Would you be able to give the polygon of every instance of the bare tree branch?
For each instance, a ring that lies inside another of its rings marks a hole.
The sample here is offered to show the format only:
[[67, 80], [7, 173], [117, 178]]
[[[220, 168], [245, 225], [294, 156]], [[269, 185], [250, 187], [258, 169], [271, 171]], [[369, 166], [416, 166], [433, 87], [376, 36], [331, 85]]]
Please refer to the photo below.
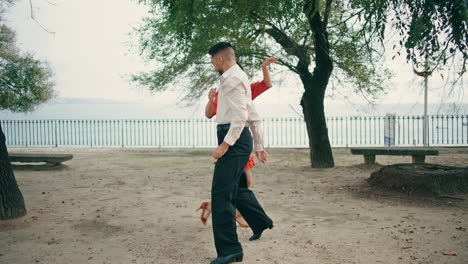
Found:
[[[31, 19], [37, 23], [43, 30], [50, 34], [54, 35], [56, 33], [51, 31], [50, 31], [43, 26], [42, 25], [35, 17], [34, 6], [33, 8], [32, 0], [29, 0], [30, 6], [30, 15]], [[54, 4], [53, 4], [49, 2], [49, 4], [56, 5]]]
[[57, 6], [57, 4], [55, 3], [53, 3], [47, 0], [47, 3], [51, 4], [49, 5]]

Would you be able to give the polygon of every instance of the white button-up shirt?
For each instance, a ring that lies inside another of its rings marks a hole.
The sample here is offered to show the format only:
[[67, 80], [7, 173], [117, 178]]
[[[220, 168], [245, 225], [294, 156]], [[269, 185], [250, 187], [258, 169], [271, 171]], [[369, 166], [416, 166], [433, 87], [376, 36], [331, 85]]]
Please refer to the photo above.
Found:
[[240, 136], [247, 122], [248, 122], [253, 136], [255, 152], [263, 150], [263, 142], [261, 126], [261, 119], [255, 108], [251, 99], [251, 91], [248, 77], [244, 71], [236, 64], [223, 73], [221, 77], [220, 86], [218, 90], [218, 102], [216, 118], [218, 124], [230, 124], [230, 127], [224, 141], [230, 145], [234, 144]]

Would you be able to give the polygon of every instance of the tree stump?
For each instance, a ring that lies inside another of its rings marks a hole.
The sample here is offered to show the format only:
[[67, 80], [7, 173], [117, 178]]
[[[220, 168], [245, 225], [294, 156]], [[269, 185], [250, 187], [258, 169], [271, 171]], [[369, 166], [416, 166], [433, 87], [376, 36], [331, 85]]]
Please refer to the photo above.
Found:
[[400, 191], [407, 193], [419, 192], [430, 193], [436, 195], [443, 195], [464, 194], [468, 193], [468, 167], [455, 167], [431, 164], [395, 164], [393, 165], [386, 166], [377, 171], [373, 172], [367, 181], [372, 185]]

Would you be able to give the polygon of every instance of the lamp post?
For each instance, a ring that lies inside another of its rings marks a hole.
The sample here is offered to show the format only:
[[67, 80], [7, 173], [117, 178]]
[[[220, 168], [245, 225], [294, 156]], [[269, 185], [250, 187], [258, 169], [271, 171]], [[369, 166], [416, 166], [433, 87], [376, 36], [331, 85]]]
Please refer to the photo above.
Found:
[[423, 143], [424, 147], [429, 147], [429, 138], [428, 140], [429, 135], [428, 104], [428, 78], [429, 76], [432, 72], [429, 71], [428, 63], [426, 57], [425, 70], [421, 72], [415, 71], [417, 70], [413, 68], [414, 73], [419, 76], [424, 77], [424, 112], [423, 133]]
[[427, 73], [424, 77], [425, 92], [424, 93], [424, 121], [423, 130], [424, 128], [423, 137], [423, 141], [424, 147], [429, 147], [428, 132], [429, 132], [428, 119], [428, 75]]

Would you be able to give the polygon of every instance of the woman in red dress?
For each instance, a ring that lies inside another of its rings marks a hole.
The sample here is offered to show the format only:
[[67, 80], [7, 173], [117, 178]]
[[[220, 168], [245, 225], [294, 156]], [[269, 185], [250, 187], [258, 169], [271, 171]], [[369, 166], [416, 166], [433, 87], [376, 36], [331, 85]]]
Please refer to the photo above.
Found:
[[[260, 82], [256, 82], [251, 84], [251, 90], [252, 100], [267, 90], [272, 87], [272, 85], [269, 72], [267, 67], [272, 63], [276, 63], [277, 61], [274, 57], [270, 57], [265, 59], [261, 66], [263, 75], [263, 80]], [[205, 116], [210, 119], [216, 115], [217, 109], [218, 94], [215, 88], [211, 88], [208, 95], [209, 100], [205, 108]], [[251, 187], [253, 180], [252, 174], [250, 169], [255, 166], [255, 162], [252, 154], [251, 154], [245, 168], [247, 187]], [[202, 222], [205, 224], [211, 212], [211, 207], [209, 202], [203, 202], [198, 210], [202, 209], [201, 218]], [[236, 220], [241, 227], [250, 227], [245, 220], [236, 209]]]

